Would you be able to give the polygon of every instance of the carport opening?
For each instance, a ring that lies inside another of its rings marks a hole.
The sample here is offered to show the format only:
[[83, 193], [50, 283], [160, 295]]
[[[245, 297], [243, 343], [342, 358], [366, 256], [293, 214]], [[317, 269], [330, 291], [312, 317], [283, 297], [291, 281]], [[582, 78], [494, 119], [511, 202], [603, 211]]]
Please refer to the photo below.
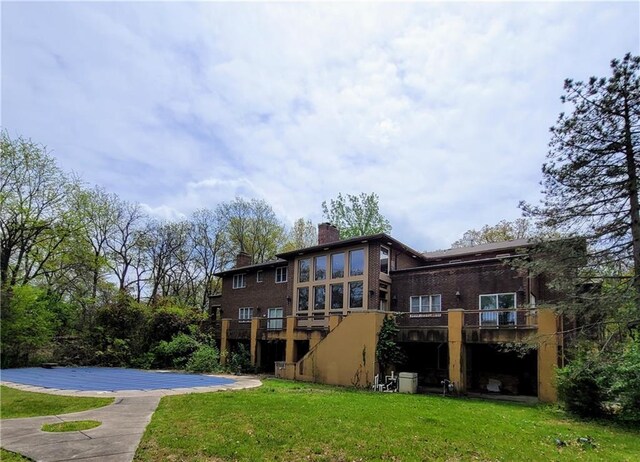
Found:
[[262, 372], [269, 373], [275, 373], [275, 362], [285, 361], [286, 341], [282, 340], [271, 340], [267, 341], [259, 341], [260, 355], [260, 363], [259, 367]]
[[418, 386], [425, 388], [441, 388], [441, 381], [448, 378], [448, 347], [447, 343], [438, 343], [408, 342], [399, 344], [403, 349], [406, 356], [406, 361], [398, 370], [405, 372], [413, 372], [418, 373]]
[[510, 351], [497, 344], [475, 344], [466, 346], [466, 358], [467, 390], [472, 392], [491, 393], [510, 395], [537, 396], [537, 350], [531, 350], [527, 352]]

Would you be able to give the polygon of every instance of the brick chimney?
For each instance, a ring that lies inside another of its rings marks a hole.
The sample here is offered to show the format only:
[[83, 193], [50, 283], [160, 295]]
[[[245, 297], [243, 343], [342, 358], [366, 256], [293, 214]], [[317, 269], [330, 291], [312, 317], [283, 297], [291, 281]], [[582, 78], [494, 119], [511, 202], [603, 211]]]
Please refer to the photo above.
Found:
[[236, 255], [236, 263], [235, 268], [247, 266], [251, 264], [251, 256], [247, 253], [243, 251], [242, 251]]
[[335, 226], [330, 223], [326, 222], [318, 224], [318, 245], [327, 244], [334, 242], [340, 241], [339, 232], [336, 226]]

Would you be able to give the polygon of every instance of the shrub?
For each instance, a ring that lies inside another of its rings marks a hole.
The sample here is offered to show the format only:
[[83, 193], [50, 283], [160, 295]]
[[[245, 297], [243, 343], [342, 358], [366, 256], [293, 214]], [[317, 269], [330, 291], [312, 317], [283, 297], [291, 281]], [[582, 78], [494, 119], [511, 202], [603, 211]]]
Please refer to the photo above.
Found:
[[171, 305], [164, 305], [157, 308], [152, 312], [149, 323], [150, 341], [152, 343], [163, 341], [169, 341], [179, 334], [187, 334], [192, 330], [193, 326], [198, 324], [202, 315], [194, 310]]
[[640, 423], [640, 343], [637, 341], [632, 341], [627, 346], [622, 354], [617, 357], [618, 359], [611, 369], [612, 382], [610, 390], [612, 396], [620, 407], [617, 416], [620, 420], [628, 422]]
[[249, 350], [244, 343], [239, 343], [235, 349], [229, 353], [227, 361], [227, 368], [230, 372], [238, 374], [244, 372], [253, 372], [253, 367], [251, 363], [251, 356]]
[[606, 414], [605, 402], [608, 396], [605, 384], [607, 376], [603, 363], [583, 354], [568, 365], [558, 371], [557, 382], [558, 394], [567, 411], [581, 417], [601, 417]]
[[156, 364], [162, 367], [167, 367], [184, 368], [192, 354], [201, 346], [201, 343], [191, 336], [182, 333], [173, 337], [170, 342], [162, 341], [156, 346], [155, 350]]
[[211, 372], [219, 370], [220, 366], [219, 362], [220, 356], [217, 348], [209, 345], [201, 345], [191, 356], [186, 365], [186, 370], [193, 372]]

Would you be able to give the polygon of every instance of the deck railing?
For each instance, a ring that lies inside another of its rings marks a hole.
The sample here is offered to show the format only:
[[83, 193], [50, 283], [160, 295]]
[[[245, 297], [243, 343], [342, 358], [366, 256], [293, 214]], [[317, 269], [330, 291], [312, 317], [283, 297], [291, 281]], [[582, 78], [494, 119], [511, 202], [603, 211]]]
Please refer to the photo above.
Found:
[[270, 332], [286, 330], [287, 323], [287, 319], [283, 317], [277, 317], [279, 318], [271, 317], [273, 318], [265, 317], [259, 319], [259, 327], [258, 327], [260, 331], [266, 331]]
[[479, 327], [483, 328], [487, 327], [496, 328], [532, 328], [537, 327], [537, 311], [534, 309], [498, 309], [494, 310], [465, 310], [464, 315], [464, 327]]
[[428, 327], [448, 327], [448, 315], [447, 311], [438, 311], [436, 312], [430, 312], [410, 313], [408, 312], [397, 315], [396, 319], [398, 327], [402, 329], [405, 328]]

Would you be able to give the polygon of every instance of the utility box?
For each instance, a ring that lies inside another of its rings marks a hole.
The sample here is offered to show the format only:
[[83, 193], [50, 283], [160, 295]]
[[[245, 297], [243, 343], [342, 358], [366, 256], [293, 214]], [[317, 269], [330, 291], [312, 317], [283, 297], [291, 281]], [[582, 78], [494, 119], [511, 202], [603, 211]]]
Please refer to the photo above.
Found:
[[398, 391], [401, 393], [409, 393], [414, 394], [417, 392], [418, 378], [418, 374], [409, 372], [402, 372], [398, 374]]

